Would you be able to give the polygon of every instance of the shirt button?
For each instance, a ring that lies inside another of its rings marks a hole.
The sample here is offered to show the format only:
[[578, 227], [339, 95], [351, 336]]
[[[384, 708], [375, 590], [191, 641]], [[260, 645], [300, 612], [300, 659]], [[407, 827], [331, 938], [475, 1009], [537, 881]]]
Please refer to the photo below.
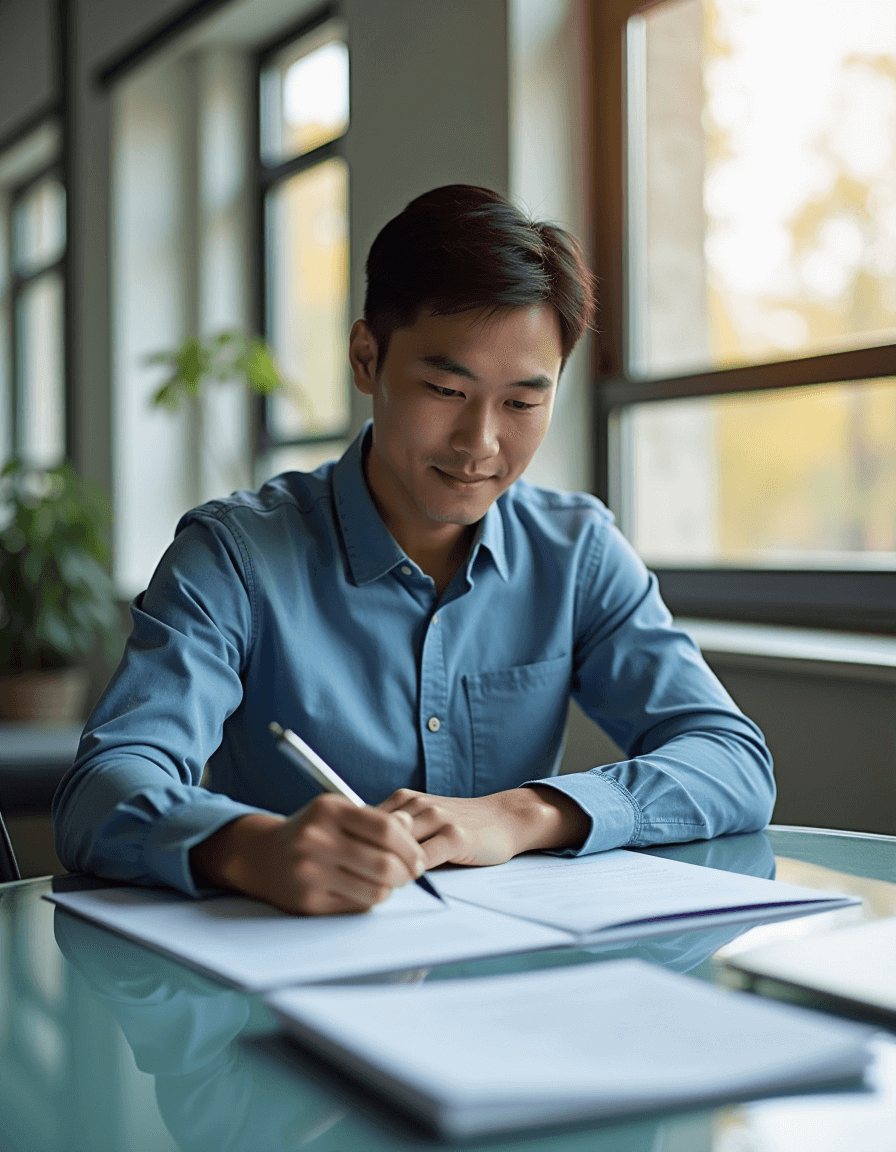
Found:
[[403, 565], [401, 569], [402, 574], [408, 576], [412, 574], [412, 570], [408, 565]]
[[436, 717], [432, 717], [427, 721], [427, 726], [431, 732], [437, 732], [440, 728], [440, 720]]
[[436, 614], [432, 617], [432, 624], [436, 625], [437, 624], [439, 623], [439, 616], [440, 615]]

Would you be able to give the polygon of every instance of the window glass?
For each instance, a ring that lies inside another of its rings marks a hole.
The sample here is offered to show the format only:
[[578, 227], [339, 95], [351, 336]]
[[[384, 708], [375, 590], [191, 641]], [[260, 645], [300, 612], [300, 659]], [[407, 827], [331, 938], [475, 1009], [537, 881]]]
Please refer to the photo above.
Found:
[[27, 275], [55, 262], [62, 256], [65, 245], [65, 194], [62, 184], [54, 177], [48, 177], [34, 185], [16, 205], [14, 213], [14, 260], [16, 271], [21, 275]]
[[629, 372], [643, 378], [736, 364], [771, 361], [896, 340], [896, 0], [673, 0], [630, 19], [628, 33]]
[[621, 416], [622, 474], [629, 478], [629, 491], [621, 493], [624, 523], [632, 542], [648, 562], [669, 565], [712, 564], [787, 567], [895, 568], [896, 554], [896, 378], [637, 405]]
[[318, 32], [302, 38], [262, 72], [261, 109], [262, 158], [266, 164], [277, 164], [310, 151], [341, 136], [349, 125], [349, 58], [342, 28], [337, 24], [329, 24]]
[[12, 387], [10, 329], [10, 300], [8, 267], [9, 261], [8, 230], [8, 206], [7, 197], [0, 191], [0, 468], [12, 453]]
[[268, 430], [277, 439], [342, 432], [347, 421], [349, 405], [347, 348], [348, 320], [347, 164], [340, 158], [330, 159], [278, 183], [268, 195], [266, 206], [268, 335], [284, 379], [284, 390], [269, 399]]
[[16, 326], [21, 424], [20, 433], [21, 453], [29, 464], [39, 467], [54, 467], [62, 461], [65, 451], [65, 409], [63, 365], [63, 288], [61, 276], [54, 271], [32, 281], [21, 291], [16, 303]]
[[272, 449], [259, 458], [256, 465], [255, 479], [259, 486], [272, 477], [286, 471], [312, 472], [326, 462], [339, 459], [349, 445], [346, 441], [328, 441], [323, 443], [302, 445], [289, 445]]

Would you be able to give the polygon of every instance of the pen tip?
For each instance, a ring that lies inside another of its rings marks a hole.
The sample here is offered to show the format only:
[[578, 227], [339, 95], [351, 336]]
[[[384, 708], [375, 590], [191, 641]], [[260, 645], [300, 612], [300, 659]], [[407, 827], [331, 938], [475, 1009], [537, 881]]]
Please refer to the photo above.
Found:
[[269, 729], [274, 735], [278, 737], [282, 736], [284, 731], [282, 727], [279, 723], [275, 722], [271, 722], [269, 725]]

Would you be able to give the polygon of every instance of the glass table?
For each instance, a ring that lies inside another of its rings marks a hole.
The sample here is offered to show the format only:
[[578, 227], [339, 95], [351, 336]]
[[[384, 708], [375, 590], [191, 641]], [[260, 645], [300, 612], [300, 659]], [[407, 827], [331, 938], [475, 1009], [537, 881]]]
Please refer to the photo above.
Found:
[[[307, 1148], [314, 1152], [350, 1152], [428, 1149], [441, 1142], [350, 1080], [286, 1040], [259, 998], [241, 994], [60, 910], [41, 899], [52, 883], [46, 878], [0, 886], [0, 1147], [5, 1152], [277, 1152]], [[726, 982], [725, 958], [763, 943], [818, 933], [858, 920], [896, 915], [896, 838], [771, 826], [766, 832], [652, 850], [659, 855], [860, 896], [862, 905], [774, 924], [689, 931], [622, 948], [541, 953], [450, 965], [388, 977], [394, 982], [451, 979], [635, 956], [705, 979]], [[896, 1034], [882, 1028], [875, 1043], [876, 1060], [866, 1088], [775, 1098], [644, 1117], [624, 1123], [558, 1128], [463, 1145], [543, 1152], [892, 1152], [896, 1147]]]

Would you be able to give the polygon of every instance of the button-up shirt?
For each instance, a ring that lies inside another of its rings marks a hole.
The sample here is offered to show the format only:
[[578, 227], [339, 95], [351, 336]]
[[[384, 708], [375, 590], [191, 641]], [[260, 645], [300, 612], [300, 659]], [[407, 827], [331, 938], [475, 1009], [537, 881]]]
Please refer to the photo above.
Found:
[[[132, 605], [133, 628], [122, 662], [85, 728], [76, 762], [61, 783], [54, 801], [58, 856], [68, 868], [195, 893], [188, 851], [223, 825], [254, 810], [292, 813], [311, 799], [317, 789], [276, 747], [267, 725], [273, 720], [296, 731], [369, 803], [376, 804], [402, 786], [438, 795], [476, 797], [538, 781], [565, 792], [591, 817], [582, 853], [760, 829], [769, 821], [774, 795], [770, 757], [758, 728], [737, 709], [688, 636], [674, 626], [655, 583], [596, 497], [543, 490], [519, 480], [493, 504], [478, 525], [469, 555], [443, 594], [391, 536], [373, 504], [362, 466], [369, 424], [340, 459], [310, 473], [286, 472], [259, 489], [205, 504], [184, 516], [146, 591]], [[625, 752], [625, 760], [557, 777], [570, 696]]]

